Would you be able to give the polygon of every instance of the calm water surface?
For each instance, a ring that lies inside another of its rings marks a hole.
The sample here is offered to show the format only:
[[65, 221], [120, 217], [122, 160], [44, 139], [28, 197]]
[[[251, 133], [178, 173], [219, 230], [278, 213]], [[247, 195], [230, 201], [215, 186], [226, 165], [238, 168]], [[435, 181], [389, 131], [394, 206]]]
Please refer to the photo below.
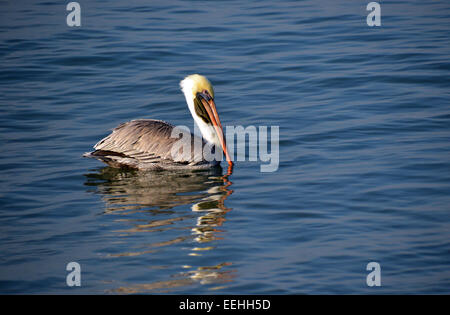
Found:
[[[81, 1], [82, 27], [67, 27], [65, 3], [58, 1], [0, 1], [0, 286], [0, 293], [181, 293], [185, 294], [412, 293], [450, 293], [450, 5], [448, 1], [382, 1], [382, 27], [367, 27], [366, 1]], [[260, 162], [237, 162], [232, 176], [224, 177], [224, 171], [142, 173], [115, 170], [80, 156], [119, 123], [136, 118], [157, 118], [192, 127], [193, 122], [177, 83], [185, 76], [196, 72], [206, 75], [215, 86], [216, 101], [223, 125], [280, 125], [280, 168], [274, 173], [260, 173]], [[373, 260], [381, 264], [382, 286], [374, 289], [366, 286], [366, 265]], [[67, 263], [77, 261], [82, 267], [82, 287], [66, 287]]]

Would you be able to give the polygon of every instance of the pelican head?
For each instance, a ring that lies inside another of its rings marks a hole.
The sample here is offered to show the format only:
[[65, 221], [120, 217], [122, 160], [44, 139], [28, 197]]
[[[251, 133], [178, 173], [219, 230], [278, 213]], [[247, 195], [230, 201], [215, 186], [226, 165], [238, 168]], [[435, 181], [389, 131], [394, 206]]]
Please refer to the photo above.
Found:
[[205, 140], [215, 145], [221, 147], [229, 164], [232, 165], [232, 163], [228, 153], [222, 127], [216, 108], [214, 100], [214, 92], [211, 82], [205, 77], [198, 74], [193, 74], [188, 76], [180, 82], [180, 86], [185, 96], [189, 109]]

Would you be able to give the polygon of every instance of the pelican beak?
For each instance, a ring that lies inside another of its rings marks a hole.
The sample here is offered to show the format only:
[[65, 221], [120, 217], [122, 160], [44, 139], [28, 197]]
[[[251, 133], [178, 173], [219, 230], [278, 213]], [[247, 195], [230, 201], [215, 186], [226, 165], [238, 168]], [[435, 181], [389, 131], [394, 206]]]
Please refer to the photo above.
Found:
[[230, 166], [234, 165], [233, 164], [227, 150], [226, 143], [223, 132], [223, 130], [216, 107], [214, 100], [209, 94], [205, 93], [199, 93], [202, 99], [202, 102], [217, 134], [220, 142], [227, 161]]

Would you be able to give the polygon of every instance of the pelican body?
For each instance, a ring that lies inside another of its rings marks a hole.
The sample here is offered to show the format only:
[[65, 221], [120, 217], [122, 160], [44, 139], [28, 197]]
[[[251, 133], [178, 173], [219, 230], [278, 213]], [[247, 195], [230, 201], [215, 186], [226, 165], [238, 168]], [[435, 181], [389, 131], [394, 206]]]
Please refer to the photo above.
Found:
[[[182, 154], [178, 151], [173, 152], [172, 147], [179, 139], [172, 137], [174, 126], [164, 121], [152, 119], [139, 119], [123, 123], [114, 129], [111, 134], [98, 142], [94, 147], [95, 151], [83, 154], [83, 156], [97, 159], [113, 167], [120, 168], [124, 167], [143, 170], [174, 169], [202, 169], [209, 168], [221, 164], [218, 160], [207, 161], [196, 153], [193, 144], [190, 154]], [[232, 163], [227, 150], [222, 127], [216, 108], [214, 100], [214, 91], [212, 85], [204, 76], [193, 74], [181, 81], [180, 86], [184, 94], [190, 111], [202, 134], [202, 140], [191, 133], [191, 143], [200, 142], [203, 146], [207, 143], [223, 150], [231, 168]]]

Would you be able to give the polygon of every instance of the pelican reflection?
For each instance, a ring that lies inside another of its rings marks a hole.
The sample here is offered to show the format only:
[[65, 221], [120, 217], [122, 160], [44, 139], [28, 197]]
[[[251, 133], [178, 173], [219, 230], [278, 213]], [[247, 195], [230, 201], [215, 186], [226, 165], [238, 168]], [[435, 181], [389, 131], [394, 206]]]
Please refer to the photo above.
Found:
[[[216, 289], [233, 279], [234, 272], [228, 269], [233, 264], [228, 261], [219, 261], [205, 266], [203, 257], [216, 250], [217, 242], [222, 239], [223, 226], [226, 221], [226, 213], [232, 209], [226, 207], [225, 200], [232, 192], [229, 179], [230, 172], [223, 177], [221, 167], [205, 170], [148, 172], [124, 170], [105, 167], [85, 174], [87, 190], [100, 195], [105, 204], [104, 215], [117, 215], [117, 219], [113, 218], [114, 226], [119, 227], [114, 230], [115, 242], [126, 243], [127, 250], [123, 252], [110, 252], [105, 255], [110, 258], [133, 257], [137, 259], [151, 255], [167, 262], [164, 266], [143, 266], [147, 269], [158, 269], [158, 279], [166, 269], [177, 269], [179, 272], [164, 275], [169, 279], [136, 284], [124, 283], [112, 291], [118, 293], [132, 293], [174, 290], [174, 288], [198, 284], [217, 284]], [[133, 237], [143, 233], [150, 233], [146, 239]], [[170, 255], [177, 255], [177, 265], [171, 261]], [[142, 259], [147, 263], [148, 259]]]

